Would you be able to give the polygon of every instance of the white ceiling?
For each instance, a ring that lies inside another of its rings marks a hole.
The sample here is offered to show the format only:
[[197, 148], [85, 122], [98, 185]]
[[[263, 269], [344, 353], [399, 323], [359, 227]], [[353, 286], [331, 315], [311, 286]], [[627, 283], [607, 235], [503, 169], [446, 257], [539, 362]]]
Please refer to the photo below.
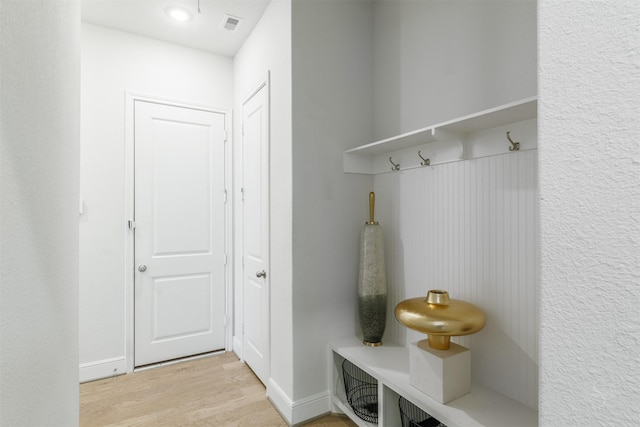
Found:
[[[81, 0], [82, 21], [161, 40], [197, 49], [230, 57], [234, 56], [259, 20], [270, 0], [199, 0], [200, 14], [198, 10], [198, 0]], [[165, 9], [176, 5], [192, 12], [193, 19], [186, 22], [177, 22], [166, 16]], [[225, 14], [243, 19], [234, 31], [225, 30], [222, 26]]]

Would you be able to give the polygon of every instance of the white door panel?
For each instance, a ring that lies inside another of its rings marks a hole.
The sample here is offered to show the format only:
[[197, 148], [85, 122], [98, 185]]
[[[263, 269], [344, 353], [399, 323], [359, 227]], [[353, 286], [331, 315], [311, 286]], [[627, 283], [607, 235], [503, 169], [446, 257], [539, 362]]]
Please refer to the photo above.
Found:
[[154, 199], [152, 208], [155, 216], [153, 223], [154, 256], [202, 253], [211, 252], [211, 225], [212, 217], [211, 168], [222, 165], [211, 164], [208, 128], [197, 125], [157, 121], [154, 128], [158, 135], [152, 151], [153, 161], [152, 189]]
[[216, 350], [224, 348], [225, 342], [225, 271], [224, 262], [225, 240], [224, 191], [224, 114], [147, 102], [135, 101], [135, 266], [135, 365], [139, 366]]
[[151, 281], [151, 293], [153, 297], [154, 325], [153, 342], [206, 333], [211, 331], [210, 288], [211, 276], [206, 274], [174, 277], [164, 277]]
[[270, 324], [269, 307], [270, 283], [269, 264], [269, 122], [268, 87], [265, 85], [243, 104], [243, 249], [244, 269], [243, 292], [243, 358], [265, 385], [269, 376], [269, 328]]

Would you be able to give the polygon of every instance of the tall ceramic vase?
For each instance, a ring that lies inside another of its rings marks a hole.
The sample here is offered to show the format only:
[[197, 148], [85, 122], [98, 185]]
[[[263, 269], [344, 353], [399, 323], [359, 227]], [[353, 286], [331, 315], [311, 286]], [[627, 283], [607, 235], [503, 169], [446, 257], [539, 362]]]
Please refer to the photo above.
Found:
[[370, 219], [364, 226], [361, 235], [358, 293], [358, 303], [360, 324], [363, 335], [363, 344], [370, 346], [377, 346], [382, 345], [382, 337], [385, 329], [386, 317], [387, 293], [384, 256], [383, 233], [381, 225], [374, 220], [375, 195], [372, 191], [369, 195]]

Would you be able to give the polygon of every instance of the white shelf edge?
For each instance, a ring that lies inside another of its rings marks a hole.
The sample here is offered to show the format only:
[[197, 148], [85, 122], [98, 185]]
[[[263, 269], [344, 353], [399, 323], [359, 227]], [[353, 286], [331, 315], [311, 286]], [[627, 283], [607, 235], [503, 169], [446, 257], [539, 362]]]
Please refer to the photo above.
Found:
[[[403, 146], [402, 141], [408, 141], [409, 145], [415, 140], [419, 140], [424, 137], [424, 143], [434, 141], [433, 134], [434, 126], [428, 127], [416, 130], [360, 146], [345, 151], [345, 154], [361, 153], [372, 154], [378, 154], [387, 151], [391, 151], [412, 146], [410, 145]], [[395, 142], [400, 147], [386, 148]], [[383, 147], [382, 150], [378, 148]]]
[[[528, 105], [532, 106], [537, 105], [537, 96], [534, 96], [498, 106], [472, 114], [437, 124], [432, 126], [434, 128], [446, 128], [466, 122], [497, 114], [501, 114], [507, 112], [512, 109], [515, 109], [519, 107], [524, 107]], [[518, 118], [514, 120], [519, 121], [535, 117], [536, 115], [525, 114], [522, 118]], [[512, 121], [512, 119], [508, 119], [507, 122]], [[494, 126], [490, 125], [487, 129]]]
[[[537, 426], [537, 411], [528, 407], [505, 396], [474, 383], [470, 393], [446, 404], [441, 404], [410, 385], [408, 379], [398, 380], [398, 377], [408, 377], [407, 366], [402, 366], [403, 370], [391, 371], [381, 363], [375, 366], [368, 365], [366, 361], [376, 359], [375, 349], [387, 349], [384, 353], [378, 352], [381, 359], [388, 358], [390, 352], [396, 352], [403, 357], [405, 350], [408, 360], [408, 348], [395, 344], [386, 342], [384, 346], [372, 349], [363, 347], [356, 338], [344, 338], [330, 343], [330, 349], [342, 357], [348, 359], [373, 377], [384, 386], [413, 402], [420, 401], [420, 407], [450, 427], [486, 426], [485, 425], [510, 427], [516, 425], [520, 427], [529, 426], [533, 427]], [[497, 410], [504, 412], [504, 419], [495, 416]], [[487, 425], [476, 419], [491, 418]], [[516, 419], [517, 424], [513, 424]]]
[[[470, 132], [498, 126], [514, 121], [520, 121], [536, 117], [538, 113], [534, 114], [530, 110], [537, 110], [537, 97], [531, 97], [502, 105], [465, 116], [422, 128], [343, 151], [345, 155], [374, 155], [450, 138], [455, 138]], [[519, 111], [513, 118], [509, 111]], [[504, 120], [495, 120], [501, 116], [505, 116]]]

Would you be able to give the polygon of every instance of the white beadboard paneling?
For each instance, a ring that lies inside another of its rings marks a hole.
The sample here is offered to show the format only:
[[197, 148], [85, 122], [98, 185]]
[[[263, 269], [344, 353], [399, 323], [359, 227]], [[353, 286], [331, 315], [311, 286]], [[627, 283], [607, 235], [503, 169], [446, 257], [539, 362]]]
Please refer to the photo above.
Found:
[[[429, 289], [446, 289], [452, 298], [471, 302], [482, 308], [488, 318], [484, 330], [472, 336], [455, 338], [457, 342], [472, 349], [472, 372], [473, 380], [537, 409], [538, 369], [537, 353], [538, 307], [538, 250], [537, 149], [385, 174], [375, 175], [374, 182], [377, 204], [377, 218], [384, 228], [390, 313], [401, 300], [425, 295]], [[390, 314], [389, 319], [385, 339], [406, 344], [426, 337], [404, 327]]]

